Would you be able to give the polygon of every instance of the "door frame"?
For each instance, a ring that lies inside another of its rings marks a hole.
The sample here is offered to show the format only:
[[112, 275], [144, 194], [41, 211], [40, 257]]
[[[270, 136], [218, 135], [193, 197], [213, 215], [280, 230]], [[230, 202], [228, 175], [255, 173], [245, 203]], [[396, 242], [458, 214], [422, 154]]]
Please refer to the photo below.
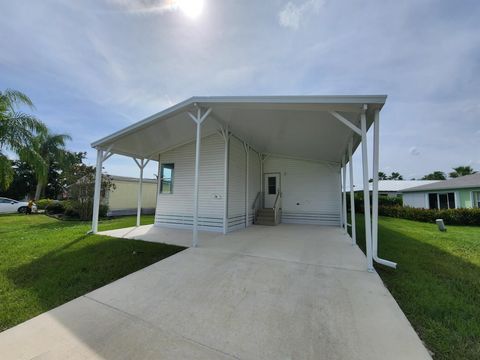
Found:
[[[281, 201], [282, 194], [281, 196], [282, 191], [281, 172], [264, 172], [262, 178], [262, 182], [263, 202], [263, 207], [265, 207], [266, 202], [266, 198], [267, 194], [265, 190], [265, 186], [268, 185], [265, 181], [266, 179], [264, 178], [268, 175], [278, 175], [278, 190], [280, 194], [280, 201]], [[280, 202], [280, 207], [281, 207], [281, 203]]]

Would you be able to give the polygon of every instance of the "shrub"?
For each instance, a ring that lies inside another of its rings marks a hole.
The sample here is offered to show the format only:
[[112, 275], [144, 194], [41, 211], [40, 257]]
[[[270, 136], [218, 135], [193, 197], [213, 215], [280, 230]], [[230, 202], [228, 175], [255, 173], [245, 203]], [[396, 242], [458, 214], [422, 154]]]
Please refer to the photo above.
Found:
[[434, 223], [436, 219], [443, 219], [446, 225], [461, 225], [480, 226], [480, 209], [443, 209], [439, 210], [433, 209], [427, 209], [407, 207], [397, 206], [379, 206], [379, 215], [425, 222]]
[[38, 209], [41, 210], [45, 210], [46, 208], [52, 201], [51, 199], [41, 199], [35, 202], [35, 205], [36, 203]]
[[64, 206], [63, 202], [59, 201], [49, 201], [51, 202], [45, 207], [45, 211], [49, 214], [63, 214], [65, 210], [65, 206]]
[[[65, 216], [72, 218], [77, 218], [81, 220], [91, 220], [92, 216], [93, 204], [92, 200], [86, 201], [70, 200], [66, 202], [65, 211]], [[108, 205], [101, 204], [99, 208], [99, 217], [106, 217], [108, 210]]]

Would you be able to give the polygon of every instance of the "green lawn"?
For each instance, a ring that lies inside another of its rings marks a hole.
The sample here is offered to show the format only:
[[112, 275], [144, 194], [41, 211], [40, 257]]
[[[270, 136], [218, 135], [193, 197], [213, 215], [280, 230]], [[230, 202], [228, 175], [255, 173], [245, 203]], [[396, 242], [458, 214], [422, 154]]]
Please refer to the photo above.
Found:
[[[434, 359], [480, 359], [480, 227], [447, 226], [448, 230], [445, 234], [438, 231], [436, 225], [386, 217], [380, 217], [379, 222], [379, 256], [397, 262], [399, 266], [396, 270], [377, 265], [376, 268], [384, 282], [426, 345], [435, 354]], [[364, 216], [357, 216], [357, 243], [364, 250]]]
[[[75, 298], [182, 250], [182, 247], [95, 235], [85, 235], [90, 228], [90, 223], [77, 221], [61, 221], [42, 215], [0, 215], [0, 331], [4, 330]], [[100, 222], [99, 229], [104, 230], [134, 226], [136, 217], [130, 216]], [[142, 224], [153, 223], [153, 216], [142, 216]]]

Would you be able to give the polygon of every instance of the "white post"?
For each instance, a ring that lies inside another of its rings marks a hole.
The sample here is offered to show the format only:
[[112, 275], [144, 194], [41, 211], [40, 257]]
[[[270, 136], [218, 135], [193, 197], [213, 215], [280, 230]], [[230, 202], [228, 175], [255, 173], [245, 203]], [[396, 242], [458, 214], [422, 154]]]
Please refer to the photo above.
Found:
[[364, 204], [365, 231], [366, 249], [367, 265], [367, 269], [369, 272], [373, 272], [372, 241], [371, 226], [370, 203], [369, 187], [368, 168], [367, 136], [366, 114], [367, 106], [365, 104], [361, 116], [362, 147], [362, 158], [363, 180]]
[[198, 242], [198, 225], [199, 191], [199, 172], [200, 160], [201, 138], [201, 125], [210, 113], [211, 111], [211, 107], [206, 111], [202, 117], [201, 113], [201, 109], [198, 108], [196, 117], [190, 113], [188, 113], [196, 125], [196, 141], [195, 164], [194, 185], [193, 224], [193, 229], [192, 246], [197, 248]]
[[224, 208], [223, 229], [223, 233], [227, 235], [228, 229], [228, 188], [229, 166], [229, 142], [230, 136], [228, 128], [228, 124], [223, 133], [225, 143], [224, 158]]
[[372, 201], [372, 243], [373, 259], [378, 263], [394, 268], [396, 268], [396, 263], [378, 257], [378, 181], [379, 159], [379, 109], [376, 109], [374, 113], [374, 132], [373, 155], [373, 168]]
[[343, 158], [343, 177], [342, 181], [343, 187], [342, 185], [343, 198], [343, 202], [342, 200], [343, 206], [343, 210], [344, 228], [344, 232], [347, 233], [348, 225], [347, 216], [346, 187], [346, 164], [345, 155]]
[[350, 190], [350, 200], [351, 212], [350, 210], [351, 216], [351, 223], [352, 241], [352, 245], [356, 245], [356, 229], [355, 206], [354, 189], [353, 172], [353, 164], [352, 160], [353, 142], [353, 136], [349, 144], [348, 151], [349, 170]]
[[96, 173], [95, 177], [94, 194], [93, 212], [92, 219], [92, 233], [97, 233], [98, 231], [99, 209], [100, 203], [101, 188], [102, 176], [103, 150], [98, 149], [97, 150]]
[[343, 211], [342, 192], [342, 164], [340, 164], [339, 173], [339, 189], [340, 193], [339, 200], [340, 200], [339, 205], [340, 205], [339, 212], [340, 224], [340, 228], [343, 228], [344, 221], [343, 216]]
[[137, 215], [136, 226], [138, 227], [140, 226], [141, 216], [142, 203], [143, 189], [143, 179], [144, 163], [144, 159], [141, 159], [140, 162], [139, 169], [140, 167], [140, 172], [138, 188], [137, 209]]
[[244, 146], [246, 154], [246, 175], [245, 194], [245, 227], [249, 227], [249, 145], [246, 143], [244, 143]]
[[197, 121], [196, 128], [196, 143], [195, 164], [194, 187], [194, 203], [193, 226], [193, 238], [192, 243], [193, 247], [196, 247], [198, 243], [198, 218], [199, 186], [199, 170], [200, 160], [201, 138], [201, 123]]

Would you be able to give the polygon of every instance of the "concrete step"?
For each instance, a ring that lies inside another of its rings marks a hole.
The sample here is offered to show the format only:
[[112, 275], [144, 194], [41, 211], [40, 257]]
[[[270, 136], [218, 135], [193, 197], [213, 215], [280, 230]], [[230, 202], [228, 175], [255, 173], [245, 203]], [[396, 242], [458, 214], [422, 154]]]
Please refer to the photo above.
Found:
[[267, 219], [269, 220], [263, 219], [257, 219], [255, 223], [257, 225], [275, 226], [276, 224], [274, 220], [275, 219]]

